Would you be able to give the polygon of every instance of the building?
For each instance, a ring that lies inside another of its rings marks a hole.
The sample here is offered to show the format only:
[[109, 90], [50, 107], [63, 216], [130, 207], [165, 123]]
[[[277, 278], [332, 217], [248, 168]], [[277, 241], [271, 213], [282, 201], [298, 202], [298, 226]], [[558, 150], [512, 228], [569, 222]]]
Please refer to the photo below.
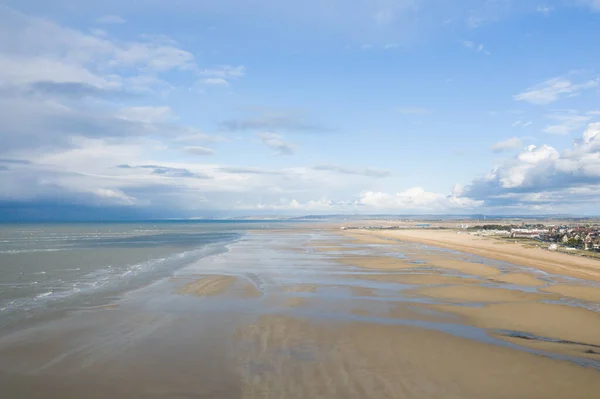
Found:
[[513, 238], [528, 238], [532, 239], [541, 238], [542, 235], [547, 235], [549, 231], [544, 229], [512, 229], [511, 232], [510, 237]]

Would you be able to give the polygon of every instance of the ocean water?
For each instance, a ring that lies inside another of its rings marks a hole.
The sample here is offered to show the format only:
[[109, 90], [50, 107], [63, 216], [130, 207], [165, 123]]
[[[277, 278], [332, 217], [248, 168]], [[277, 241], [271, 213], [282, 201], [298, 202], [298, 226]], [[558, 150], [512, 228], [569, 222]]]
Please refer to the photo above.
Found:
[[227, 250], [226, 245], [237, 240], [250, 229], [266, 228], [275, 222], [214, 222], [194, 221], [190, 222], [140, 222], [84, 224], [80, 223], [62, 224], [38, 224], [0, 225], [0, 330], [19, 322], [67, 309], [101, 305], [128, 291], [137, 289], [172, 275], [175, 271], [204, 257]]

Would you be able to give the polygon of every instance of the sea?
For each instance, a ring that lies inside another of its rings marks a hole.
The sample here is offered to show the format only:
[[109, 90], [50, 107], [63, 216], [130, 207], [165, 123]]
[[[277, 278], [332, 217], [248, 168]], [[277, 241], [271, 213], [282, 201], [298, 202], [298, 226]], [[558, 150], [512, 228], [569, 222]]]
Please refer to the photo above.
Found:
[[227, 251], [227, 245], [234, 243], [250, 230], [268, 228], [279, 222], [273, 221], [140, 221], [119, 223], [0, 224], [0, 332], [18, 324], [72, 309], [102, 306], [109, 303], [125, 293], [139, 289], [171, 276], [179, 269], [196, 262], [201, 258]]

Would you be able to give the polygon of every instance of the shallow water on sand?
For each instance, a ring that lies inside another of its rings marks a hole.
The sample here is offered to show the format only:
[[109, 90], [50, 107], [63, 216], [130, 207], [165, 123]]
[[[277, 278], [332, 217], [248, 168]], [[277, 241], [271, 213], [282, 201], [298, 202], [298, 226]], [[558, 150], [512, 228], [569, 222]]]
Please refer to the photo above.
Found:
[[223, 245], [239, 238], [249, 227], [233, 223], [205, 223], [139, 222], [135, 223], [67, 224], [52, 224], [0, 225], [0, 330], [19, 321], [74, 307], [99, 305], [124, 292], [141, 287], [169, 275], [174, 271], [203, 257], [223, 251]]
[[[0, 337], [0, 385], [16, 397], [108, 397], [307, 398], [377, 398], [584, 397], [600, 387], [600, 363], [587, 342], [560, 343], [547, 336], [519, 331], [482, 328], [435, 307], [449, 304], [449, 297], [420, 294], [419, 288], [476, 287], [465, 291], [477, 300], [456, 298], [451, 305], [477, 309], [496, 302], [479, 299], [479, 288], [498, 288], [527, 295], [542, 294], [541, 288], [554, 283], [553, 276], [536, 274], [545, 284], [533, 287], [491, 281], [487, 278], [436, 266], [435, 256], [491, 266], [504, 273], [529, 271], [523, 268], [454, 252], [407, 243], [360, 244], [340, 238], [331, 232], [284, 229], [277, 231], [255, 231], [226, 246], [225, 251], [201, 258], [170, 272], [172, 277], [120, 296], [109, 307], [87, 308]], [[340, 256], [391, 257], [410, 264], [400, 269], [372, 269], [354, 266]], [[589, 302], [573, 298], [568, 301], [559, 297], [553, 301], [590, 309]], [[526, 345], [521, 342], [568, 346], [572, 351], [555, 350], [551, 347]], [[539, 300], [527, 297], [527, 304]], [[491, 366], [495, 373], [484, 372]]]

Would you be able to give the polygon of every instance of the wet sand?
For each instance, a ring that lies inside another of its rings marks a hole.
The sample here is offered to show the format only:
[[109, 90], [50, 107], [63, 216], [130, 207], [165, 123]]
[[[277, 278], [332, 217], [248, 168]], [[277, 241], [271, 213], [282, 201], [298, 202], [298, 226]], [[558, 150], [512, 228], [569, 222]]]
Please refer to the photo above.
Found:
[[548, 287], [543, 289], [543, 291], [550, 292], [558, 294], [563, 297], [568, 298], [573, 298], [577, 299], [591, 302], [600, 303], [600, 289], [596, 287], [577, 285], [556, 285]]
[[434, 298], [463, 303], [466, 302], [519, 302], [537, 300], [537, 301], [546, 300], [558, 299], [558, 296], [549, 293], [545, 294], [533, 293], [519, 291], [499, 288], [491, 288], [479, 286], [473, 286], [451, 285], [449, 286], [438, 286], [408, 290], [404, 292], [408, 295], [434, 297]]
[[179, 289], [179, 293], [188, 295], [203, 296], [211, 296], [220, 294], [226, 290], [236, 282], [236, 278], [232, 276], [207, 276], [190, 283]]
[[593, 259], [553, 252], [539, 248], [524, 248], [520, 245], [499, 241], [493, 238], [485, 238], [450, 230], [406, 229], [400, 230], [370, 231], [353, 231], [345, 234], [358, 241], [366, 243], [379, 242], [387, 240], [402, 240], [430, 245], [450, 249], [494, 259], [505, 261], [546, 271], [574, 277], [600, 281], [600, 262]]
[[448, 311], [465, 317], [468, 323], [483, 328], [497, 330], [507, 330], [531, 333], [538, 336], [567, 341], [583, 343], [600, 347], [600, 318], [597, 313], [586, 309], [570, 307], [571, 306], [534, 302], [521, 302], [519, 303], [506, 303], [492, 304], [476, 308], [463, 306], [441, 305], [436, 305], [435, 309]]
[[524, 273], [511, 273], [503, 275], [495, 276], [490, 280], [497, 282], [507, 283], [512, 284], [524, 286], [541, 286], [547, 283], [528, 274]]
[[0, 387], [5, 397], [116, 398], [212, 398], [219, 399], [306, 398], [592, 398], [600, 391], [600, 308], [596, 308], [598, 286], [583, 280], [565, 282], [561, 277], [462, 253], [377, 238], [363, 240], [341, 236], [335, 231], [282, 229], [249, 233], [225, 253], [204, 258], [168, 279], [118, 299], [108, 307], [79, 309], [10, 334], [0, 335]]
[[407, 285], [430, 285], [453, 284], [473, 284], [477, 283], [477, 280], [465, 277], [449, 276], [440, 275], [432, 272], [426, 274], [422, 272], [418, 273], [411, 273], [393, 274], [389, 273], [375, 274], [363, 274], [351, 276], [363, 280], [369, 280], [387, 283], [395, 283]]
[[438, 332], [409, 327], [368, 323], [315, 323], [309, 320], [277, 316], [265, 316], [254, 323], [240, 328], [235, 336], [243, 350], [239, 350], [243, 391], [245, 398], [426, 398], [591, 398], [600, 388], [600, 381], [597, 371], [513, 350], [480, 343]]

